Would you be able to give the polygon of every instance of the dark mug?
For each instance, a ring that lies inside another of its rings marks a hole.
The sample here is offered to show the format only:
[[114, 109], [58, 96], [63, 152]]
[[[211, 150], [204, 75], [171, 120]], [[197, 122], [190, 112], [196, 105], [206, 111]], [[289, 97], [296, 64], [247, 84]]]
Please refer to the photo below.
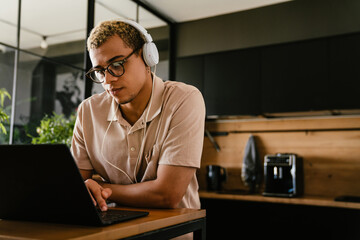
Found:
[[207, 180], [207, 190], [210, 191], [220, 191], [222, 187], [222, 182], [227, 180], [227, 172], [225, 168], [217, 165], [208, 165], [207, 168], [207, 176], [206, 174]]

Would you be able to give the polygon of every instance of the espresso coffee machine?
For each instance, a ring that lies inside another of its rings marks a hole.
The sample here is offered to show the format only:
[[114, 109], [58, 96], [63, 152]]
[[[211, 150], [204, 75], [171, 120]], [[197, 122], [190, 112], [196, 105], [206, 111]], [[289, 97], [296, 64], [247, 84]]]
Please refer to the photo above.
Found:
[[300, 184], [301, 182], [301, 159], [296, 156], [296, 154], [279, 153], [275, 155], [266, 155], [264, 161], [264, 167], [265, 189], [263, 195], [266, 196], [295, 197], [293, 196], [299, 195], [301, 186]]

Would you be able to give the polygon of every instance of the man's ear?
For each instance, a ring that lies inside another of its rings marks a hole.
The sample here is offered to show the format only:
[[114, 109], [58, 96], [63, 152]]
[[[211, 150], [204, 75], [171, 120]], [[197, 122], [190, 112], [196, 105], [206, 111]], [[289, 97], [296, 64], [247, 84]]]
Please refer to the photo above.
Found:
[[139, 53], [138, 51], [138, 56], [141, 56], [142, 60], [144, 63], [146, 67], [148, 67], [144, 59], [143, 52], [143, 48], [140, 48]]

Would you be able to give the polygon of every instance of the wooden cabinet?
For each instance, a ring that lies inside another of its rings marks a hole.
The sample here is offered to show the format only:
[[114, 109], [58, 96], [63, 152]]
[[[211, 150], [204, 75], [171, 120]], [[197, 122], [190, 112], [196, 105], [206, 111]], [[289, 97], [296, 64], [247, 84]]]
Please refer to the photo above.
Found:
[[193, 56], [178, 59], [176, 79], [171, 80], [186, 82], [199, 88], [203, 92], [207, 110], [207, 115], [257, 115], [269, 113], [304, 111], [348, 109], [360, 109], [360, 69], [358, 65], [360, 57], [360, 33], [354, 33], [345, 35], [278, 44], [266, 46]]

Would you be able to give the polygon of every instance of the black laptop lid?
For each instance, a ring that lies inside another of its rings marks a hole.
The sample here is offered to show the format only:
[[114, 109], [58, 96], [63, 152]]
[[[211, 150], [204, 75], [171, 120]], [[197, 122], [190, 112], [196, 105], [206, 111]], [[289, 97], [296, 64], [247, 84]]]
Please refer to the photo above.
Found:
[[96, 209], [93, 204], [79, 171], [68, 148], [64, 145], [0, 145], [0, 187], [1, 191], [0, 198], [0, 219], [26, 220], [77, 224], [92, 225], [100, 225], [101, 221], [97, 215]]

